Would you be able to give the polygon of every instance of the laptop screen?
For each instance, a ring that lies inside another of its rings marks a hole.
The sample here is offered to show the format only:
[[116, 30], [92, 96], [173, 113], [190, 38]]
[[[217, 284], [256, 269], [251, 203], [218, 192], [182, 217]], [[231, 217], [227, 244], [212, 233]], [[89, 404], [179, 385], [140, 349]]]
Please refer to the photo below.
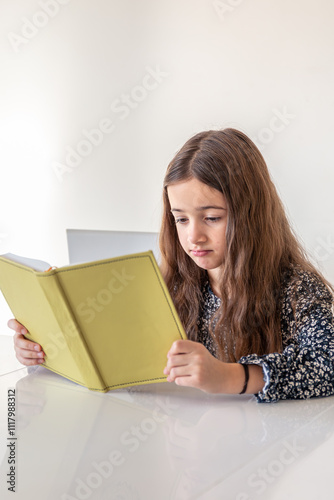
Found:
[[92, 230], [68, 229], [66, 231], [69, 256], [69, 263], [74, 264], [116, 257], [123, 255], [142, 252], [152, 250], [158, 263], [160, 259], [158, 240], [159, 233], [149, 232], [115, 231]]

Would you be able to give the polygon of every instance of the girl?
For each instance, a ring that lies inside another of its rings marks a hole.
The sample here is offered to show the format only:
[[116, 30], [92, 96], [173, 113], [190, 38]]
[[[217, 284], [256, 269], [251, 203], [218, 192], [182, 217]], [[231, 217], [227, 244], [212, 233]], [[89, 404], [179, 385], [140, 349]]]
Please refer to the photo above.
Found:
[[[250, 139], [239, 131], [232, 129], [201, 132], [188, 140], [169, 165], [165, 176], [163, 196], [164, 210], [160, 238], [163, 275], [189, 339], [174, 342], [167, 356], [165, 372], [168, 381], [185, 386], [192, 386], [211, 393], [256, 393], [259, 403], [292, 398], [304, 399], [314, 396], [328, 396], [334, 393], [334, 357], [333, 288], [309, 261], [291, 229], [261, 153]], [[13, 319], [8, 325], [15, 330], [14, 343], [18, 361], [30, 365], [45, 361], [42, 347], [24, 339], [25, 329]]]

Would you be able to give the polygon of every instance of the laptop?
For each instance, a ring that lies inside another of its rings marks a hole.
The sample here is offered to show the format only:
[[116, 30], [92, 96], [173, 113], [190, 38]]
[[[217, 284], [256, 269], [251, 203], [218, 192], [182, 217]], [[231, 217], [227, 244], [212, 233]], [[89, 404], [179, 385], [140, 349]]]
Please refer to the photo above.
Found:
[[66, 232], [69, 257], [69, 261], [70, 265], [116, 257], [124, 255], [152, 250], [158, 263], [160, 262], [160, 256], [158, 240], [159, 233], [153, 232], [112, 231], [104, 230], [93, 230], [67, 229]]

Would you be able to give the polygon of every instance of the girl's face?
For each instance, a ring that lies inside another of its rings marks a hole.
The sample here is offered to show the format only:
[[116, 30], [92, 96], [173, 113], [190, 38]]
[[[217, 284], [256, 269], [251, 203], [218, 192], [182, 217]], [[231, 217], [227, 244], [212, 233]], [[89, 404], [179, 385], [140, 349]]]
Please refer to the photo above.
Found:
[[180, 243], [185, 252], [189, 255], [198, 266], [207, 270], [210, 277], [218, 279], [218, 275], [224, 263], [226, 248], [226, 229], [228, 217], [226, 201], [222, 193], [215, 189], [208, 186], [195, 178], [188, 180], [169, 185], [167, 190], [172, 212], [174, 216]]

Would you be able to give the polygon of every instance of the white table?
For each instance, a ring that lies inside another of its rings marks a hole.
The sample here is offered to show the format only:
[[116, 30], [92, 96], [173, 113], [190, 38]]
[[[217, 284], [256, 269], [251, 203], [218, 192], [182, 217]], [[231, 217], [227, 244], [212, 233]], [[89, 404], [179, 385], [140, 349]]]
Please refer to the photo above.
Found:
[[[238, 500], [260, 499], [271, 500], [308, 500], [333, 498], [332, 492], [334, 453], [334, 398], [279, 402], [275, 404], [258, 404], [253, 396], [215, 396], [165, 383], [141, 386], [99, 394], [79, 386], [41, 367], [31, 369], [23, 368], [0, 377], [1, 414], [2, 420], [1, 444], [3, 459], [0, 468], [0, 498], [59, 500], [90, 499], [113, 500], [169, 500], [173, 499]], [[14, 443], [8, 435], [6, 402], [9, 389], [15, 389], [16, 395], [15, 472], [16, 494], [7, 491], [6, 475], [9, 471], [8, 456], [4, 451], [8, 443]]]

